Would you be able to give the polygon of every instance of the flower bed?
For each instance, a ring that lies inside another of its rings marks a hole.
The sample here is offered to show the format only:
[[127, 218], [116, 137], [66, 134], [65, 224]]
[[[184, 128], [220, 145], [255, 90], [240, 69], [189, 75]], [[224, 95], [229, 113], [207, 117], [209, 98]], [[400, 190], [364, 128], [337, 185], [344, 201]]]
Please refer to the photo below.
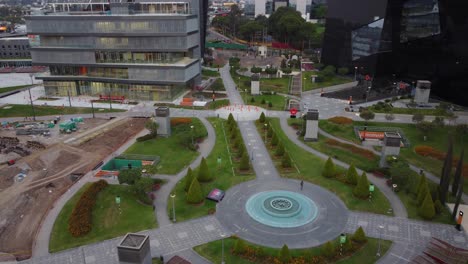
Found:
[[353, 122], [353, 120], [349, 118], [340, 116], [336, 116], [336, 117], [329, 118], [328, 121], [329, 121], [336, 124], [352, 124]]
[[178, 117], [180, 118], [171, 118], [171, 122], [170, 120], [171, 126], [176, 126], [180, 124], [188, 124], [192, 123], [192, 119], [190, 118]]
[[375, 158], [375, 154], [372, 151], [360, 148], [355, 146], [351, 144], [343, 143], [333, 139], [327, 139], [326, 142], [329, 145], [348, 150], [352, 152], [370, 160], [372, 160]]

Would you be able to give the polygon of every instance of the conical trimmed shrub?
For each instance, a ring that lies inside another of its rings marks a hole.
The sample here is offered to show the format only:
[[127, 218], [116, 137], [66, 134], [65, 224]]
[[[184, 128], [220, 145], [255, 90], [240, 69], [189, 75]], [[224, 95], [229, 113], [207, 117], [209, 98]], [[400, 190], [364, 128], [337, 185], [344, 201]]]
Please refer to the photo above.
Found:
[[285, 244], [284, 244], [279, 253], [279, 258], [282, 263], [289, 263], [291, 261], [291, 257], [288, 246]]
[[273, 133], [272, 138], [270, 144], [271, 142], [271, 146], [277, 146], [279, 141], [277, 135], [276, 137], [276, 133]]
[[322, 173], [322, 177], [323, 176], [327, 178], [331, 178], [335, 177], [336, 173], [335, 166], [331, 158], [329, 157], [326, 162], [323, 169]]
[[419, 192], [417, 196], [417, 199], [418, 205], [422, 205], [422, 202], [423, 204], [425, 198], [428, 193], [430, 194], [430, 192], [427, 181], [423, 181], [422, 185]]
[[201, 161], [201, 162], [198, 173], [198, 181], [203, 182], [208, 182], [212, 180], [213, 179], [211, 175], [210, 171], [206, 162], [205, 158], [203, 157]]
[[262, 112], [259, 118], [259, 122], [261, 123], [265, 123], [266, 118], [264, 112]]
[[356, 242], [361, 243], [366, 242], [367, 240], [365, 233], [362, 227], [360, 225], [359, 228], [356, 230], [351, 239]]
[[246, 249], [247, 248], [245, 243], [242, 239], [238, 238], [234, 244], [233, 253], [241, 255], [239, 254], [241, 254], [245, 253]]
[[283, 144], [280, 142], [279, 142], [277, 147], [275, 153], [276, 156], [280, 156], [284, 155], [285, 151]]
[[335, 254], [335, 248], [332, 242], [331, 241], [327, 241], [329, 242], [325, 243], [322, 249], [322, 253], [325, 257], [329, 258], [332, 258]]
[[245, 144], [244, 146], [243, 141], [238, 148], [237, 155], [236, 153], [237, 158], [241, 158], [244, 154], [246, 152], [245, 148]]
[[418, 213], [420, 216], [426, 220], [428, 220], [432, 219], [435, 215], [435, 209], [433, 201], [431, 196], [430, 193], [427, 193], [425, 198], [422, 204], [418, 209]]
[[416, 195], [418, 195], [421, 190], [421, 189], [426, 182], [426, 178], [424, 174], [425, 173], [421, 174], [419, 180], [416, 192]]
[[201, 203], [204, 199], [202, 192], [201, 187], [197, 178], [194, 178], [191, 185], [189, 189], [186, 197], [186, 201], [191, 204], [197, 204]]
[[189, 189], [192, 182], [194, 178], [194, 174], [191, 168], [189, 167], [187, 171], [187, 173], [185, 177], [184, 176], [185, 185], [184, 190], [187, 192]]
[[369, 194], [369, 184], [366, 173], [364, 171], [363, 173], [359, 180], [357, 185], [353, 190], [353, 195], [359, 198], [364, 199], [368, 198]]
[[249, 158], [246, 152], [244, 150], [244, 152], [242, 156], [240, 161], [239, 168], [241, 170], [249, 170], [250, 166], [249, 162]]
[[288, 153], [286, 152], [285, 152], [282, 158], [282, 162], [281, 163], [283, 168], [291, 168], [292, 166], [292, 162], [290, 157]]
[[233, 117], [232, 113], [230, 113], [227, 120], [228, 125], [230, 125], [234, 123], [235, 123], [235, 121]]
[[358, 179], [358, 174], [354, 165], [355, 164], [351, 164], [351, 165], [348, 169], [346, 175], [346, 182], [349, 184], [353, 185], [357, 185]]

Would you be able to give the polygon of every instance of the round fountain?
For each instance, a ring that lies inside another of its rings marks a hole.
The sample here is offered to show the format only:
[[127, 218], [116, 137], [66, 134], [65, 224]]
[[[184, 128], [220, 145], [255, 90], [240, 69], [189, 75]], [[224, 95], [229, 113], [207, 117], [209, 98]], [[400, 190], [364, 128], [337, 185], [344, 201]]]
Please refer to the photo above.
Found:
[[316, 204], [309, 198], [301, 194], [295, 192], [275, 190], [276, 191], [267, 191], [258, 193], [250, 197], [246, 203], [246, 210], [250, 217], [262, 224], [274, 227], [289, 228], [301, 226], [311, 222], [317, 217], [318, 211]]

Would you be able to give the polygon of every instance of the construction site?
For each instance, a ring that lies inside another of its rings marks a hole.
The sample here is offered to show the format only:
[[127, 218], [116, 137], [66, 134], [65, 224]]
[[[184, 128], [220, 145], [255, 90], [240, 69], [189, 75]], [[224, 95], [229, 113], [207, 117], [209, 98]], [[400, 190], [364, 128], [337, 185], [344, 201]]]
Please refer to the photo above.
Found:
[[[143, 130], [146, 118], [119, 117], [114, 119], [82, 119], [74, 125], [70, 125], [70, 121], [65, 121], [67, 128], [64, 130], [65, 125], [51, 126], [54, 120], [40, 124], [3, 125], [0, 131], [0, 216], [0, 260], [20, 260], [29, 258], [34, 240], [42, 221], [56, 200], [74, 184], [130, 139]], [[24, 129], [40, 129], [44, 130], [37, 133], [24, 133]]]

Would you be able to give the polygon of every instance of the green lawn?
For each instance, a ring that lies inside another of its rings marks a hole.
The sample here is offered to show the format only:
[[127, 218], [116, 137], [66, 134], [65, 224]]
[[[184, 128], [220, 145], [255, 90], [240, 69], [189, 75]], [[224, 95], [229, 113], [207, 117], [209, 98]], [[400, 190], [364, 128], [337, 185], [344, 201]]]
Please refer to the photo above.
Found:
[[330, 79], [324, 80], [320, 82], [312, 83], [311, 79], [311, 75], [316, 75], [321, 76], [321, 72], [313, 71], [304, 71], [303, 74], [303, 91], [307, 91], [325, 87], [341, 84], [353, 81], [354, 80], [348, 77], [336, 75]]
[[32, 85], [21, 85], [19, 86], [12, 86], [8, 87], [0, 88], [0, 93], [4, 93], [17, 90], [30, 86]]
[[400, 114], [404, 114], [413, 115], [417, 113], [420, 114], [427, 115], [444, 116], [448, 114], [446, 111], [438, 109], [427, 109], [407, 108], [388, 108], [389, 111], [385, 110], [387, 109], [376, 107], [375, 105], [368, 108], [373, 112], [378, 113], [387, 113]]
[[[416, 201], [417, 199], [413, 195], [407, 194], [403, 191], [401, 191], [397, 193], [397, 194], [407, 210], [408, 216], [408, 218], [420, 220], [426, 220], [419, 216], [418, 211], [419, 206]], [[435, 216], [431, 221], [434, 222], [446, 224], [455, 224], [455, 221], [451, 218], [451, 213], [448, 209], [444, 207], [444, 211], [440, 214]]]
[[290, 77], [286, 76], [288, 77], [278, 78], [273, 78], [269, 79], [265, 78], [260, 79], [260, 90], [263, 91], [274, 91], [278, 93], [282, 93], [287, 94], [289, 93], [289, 87]]
[[209, 91], [224, 91], [226, 90], [224, 86], [224, 84], [221, 78], [217, 78], [212, 85], [208, 88], [206, 89]]
[[[257, 95], [253, 96], [249, 94], [243, 92], [241, 93], [240, 93], [245, 104], [258, 106], [269, 110], [279, 110], [281, 111], [285, 109], [286, 99], [287, 98], [281, 95]], [[269, 107], [268, 102], [272, 102], [272, 107]], [[262, 100], [265, 100], [265, 104], [262, 104]], [[251, 101], [252, 98], [254, 98], [254, 102]]]
[[205, 77], [220, 77], [220, 75], [218, 71], [213, 71], [205, 69], [202, 69], [202, 76]]
[[[207, 195], [214, 187], [222, 190], [226, 190], [233, 186], [245, 181], [251, 180], [255, 177], [253, 174], [243, 175], [233, 175], [233, 171], [238, 167], [237, 162], [231, 165], [230, 158], [230, 151], [229, 146], [223, 132], [223, 125], [226, 127], [225, 120], [216, 118], [210, 118], [209, 120], [214, 127], [216, 134], [216, 143], [211, 153], [206, 159], [208, 167], [211, 168], [211, 173], [214, 173], [216, 176], [215, 180], [209, 183], [201, 183], [203, 194]], [[193, 205], [187, 204], [185, 200], [186, 194], [184, 190], [184, 179], [182, 179], [175, 187], [172, 192], [176, 194], [175, 200], [176, 206], [176, 218], [178, 222], [200, 217], [207, 215], [209, 210], [215, 209], [217, 203], [207, 200], [202, 205]], [[168, 203], [168, 214], [172, 219], [172, 203]], [[217, 165], [217, 159], [219, 156], [222, 160], [221, 165]], [[194, 171], [196, 176], [198, 172], [198, 168]]]
[[191, 136], [190, 125], [194, 126], [193, 136], [195, 141], [198, 138], [206, 138], [207, 132], [205, 127], [198, 118], [192, 118], [192, 124], [180, 124], [172, 127], [172, 135], [169, 137], [157, 137], [157, 138], [141, 142], [136, 142], [125, 151], [125, 153], [130, 154], [151, 155], [160, 156], [161, 160], [157, 167], [158, 174], [175, 174], [190, 164], [200, 153], [190, 149], [181, 141], [186, 140], [191, 140]]
[[[51, 235], [49, 247], [50, 252], [55, 252], [120, 236], [130, 232], [135, 232], [155, 228], [157, 227], [155, 216], [151, 206], [145, 205], [138, 201], [128, 186], [118, 185], [110, 185], [100, 192], [97, 198], [93, 213], [93, 227], [90, 233], [82, 237], [76, 238], [71, 235], [68, 230], [68, 220], [75, 205], [81, 195], [90, 184], [89, 182], [77, 192], [65, 205], [55, 221]], [[118, 194], [121, 198], [121, 204], [122, 212], [121, 215], [115, 202], [115, 198]]]
[[[67, 107], [61, 108], [63, 107], [47, 106], [39, 106], [35, 105], [34, 107], [36, 116], [58, 115], [79, 114], [88, 114], [92, 113], [92, 108], [76, 107]], [[24, 116], [32, 117], [33, 115], [31, 105], [24, 105], [10, 104], [5, 107], [0, 108], [0, 117], [26, 117]], [[102, 111], [99, 111], [100, 108], [95, 108], [95, 113], [120, 112], [124, 112], [125, 110], [116, 109], [112, 109], [110, 112], [107, 108]]]
[[[462, 149], [463, 148], [468, 153], [468, 144], [460, 144], [460, 142], [468, 142], [468, 133], [462, 137], [455, 134], [454, 128], [450, 126], [442, 127], [436, 127], [428, 133], [426, 142], [423, 140], [423, 136], [414, 124], [379, 123], [375, 122], [369, 122], [367, 126], [396, 127], [401, 129], [412, 145], [408, 148], [402, 148], [399, 155], [412, 164], [432, 173], [437, 176], [439, 176], [441, 172], [443, 161], [438, 160], [428, 157], [424, 157], [418, 154], [414, 151], [414, 147], [421, 145], [427, 145], [446, 153], [448, 140], [447, 137], [448, 133], [454, 135], [454, 156], [458, 157]], [[354, 133], [353, 126], [363, 126], [365, 122], [363, 121], [354, 121], [353, 124], [347, 125], [338, 125], [326, 120], [320, 120], [319, 125], [323, 130], [333, 135], [355, 142], [359, 142]], [[464, 190], [468, 193], [468, 181], [465, 181], [464, 186], [465, 186]], [[468, 155], [464, 155], [464, 162], [468, 163]]]
[[[352, 193], [353, 187], [336, 180], [324, 178], [321, 174], [325, 161], [304, 150], [289, 140], [282, 130], [278, 118], [272, 118], [270, 121], [279, 139], [283, 144], [288, 152], [292, 160], [297, 166], [300, 172], [293, 170], [280, 173], [284, 177], [302, 179], [318, 185], [336, 194], [346, 205], [351, 210], [364, 211], [381, 214], [386, 214], [391, 205], [383, 194], [376, 188], [371, 203], [367, 200], [362, 200], [354, 197]], [[270, 150], [271, 155], [273, 154], [269, 142], [266, 148]], [[344, 174], [344, 169], [339, 167], [337, 168]], [[263, 135], [264, 131], [258, 131]]]
[[[351, 256], [338, 261], [337, 263], [360, 264], [375, 263], [377, 260], [376, 254], [378, 246], [378, 239], [368, 238], [368, 242], [355, 253]], [[193, 248], [197, 253], [214, 263], [221, 263], [222, 247], [222, 240], [218, 240], [208, 243]], [[224, 253], [226, 263], [247, 264], [256, 263], [247, 260], [231, 253], [235, 243], [236, 239], [232, 238], [226, 238], [224, 241], [225, 248]], [[314, 247], [316, 248], [302, 249], [290, 249], [290, 255], [293, 257], [301, 257], [309, 258], [315, 256], [319, 256], [321, 253], [321, 247]], [[277, 257], [279, 254], [279, 249], [270, 248], [256, 245], [246, 242], [246, 244], [255, 248], [261, 247], [267, 256]], [[381, 240], [381, 255], [383, 256], [391, 246], [392, 242], [385, 240]], [[337, 242], [335, 242], [337, 246], [334, 248], [338, 248]]]

